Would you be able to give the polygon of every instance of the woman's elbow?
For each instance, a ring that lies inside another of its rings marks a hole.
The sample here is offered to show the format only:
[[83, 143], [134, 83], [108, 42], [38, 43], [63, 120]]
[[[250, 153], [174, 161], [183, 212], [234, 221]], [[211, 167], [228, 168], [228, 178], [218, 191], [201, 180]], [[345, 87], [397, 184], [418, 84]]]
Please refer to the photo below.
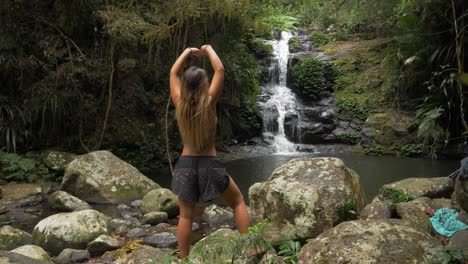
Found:
[[218, 72], [224, 73], [225, 69], [224, 71], [224, 66], [222, 65], [217, 67], [216, 67], [215, 71]]

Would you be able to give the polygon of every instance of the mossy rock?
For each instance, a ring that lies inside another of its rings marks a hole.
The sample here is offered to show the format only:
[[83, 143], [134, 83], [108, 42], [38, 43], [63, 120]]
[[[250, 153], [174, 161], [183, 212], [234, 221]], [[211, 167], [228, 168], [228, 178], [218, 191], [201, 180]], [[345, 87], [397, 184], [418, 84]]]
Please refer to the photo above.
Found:
[[323, 62], [314, 57], [308, 57], [299, 60], [292, 68], [292, 72], [288, 79], [288, 83], [295, 92], [302, 96], [313, 100], [317, 100], [330, 93], [333, 89], [335, 75], [335, 71], [333, 65], [329, 63]]
[[39, 260], [53, 264], [51, 257], [40, 247], [35, 245], [26, 245], [14, 249], [14, 250], [10, 251], [16, 253], [38, 260]]
[[397, 263], [401, 264], [426, 263], [440, 250], [442, 246], [440, 242], [428, 234], [413, 228], [407, 225], [401, 220], [392, 219], [390, 220], [366, 220], [350, 221], [344, 222], [333, 228], [323, 233], [316, 238], [309, 241], [301, 250], [299, 256], [299, 264], [345, 263], [352, 264], [369, 264], [373, 263], [390, 264]]
[[171, 190], [163, 188], [159, 188], [151, 191], [146, 194], [143, 198], [140, 204], [140, 208], [144, 214], [152, 212], [166, 212], [169, 217], [175, 217], [179, 212], [178, 202], [178, 198]]
[[101, 235], [110, 233], [110, 229], [107, 217], [103, 214], [95, 210], [88, 209], [79, 211], [67, 213], [61, 213], [50, 216], [40, 221], [35, 227], [32, 235], [34, 243], [42, 247], [53, 254], [59, 254], [64, 248], [82, 249], [86, 248], [87, 244]]
[[7, 225], [0, 228], [0, 250], [11, 250], [18, 247], [19, 246], [27, 245], [28, 244], [32, 244], [32, 239], [31, 235], [26, 232], [8, 225]]

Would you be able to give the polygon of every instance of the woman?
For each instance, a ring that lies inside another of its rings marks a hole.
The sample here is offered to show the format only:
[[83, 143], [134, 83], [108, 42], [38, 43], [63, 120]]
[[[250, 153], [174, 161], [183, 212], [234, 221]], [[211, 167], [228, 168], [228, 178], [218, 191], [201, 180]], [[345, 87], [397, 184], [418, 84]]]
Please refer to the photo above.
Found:
[[[224, 78], [224, 68], [222, 63], [213, 48], [209, 45], [205, 45], [200, 48], [187, 48], [176, 61], [170, 72], [170, 83], [171, 97], [176, 109], [176, 116], [183, 143], [183, 152], [176, 165], [171, 185], [172, 190], [179, 198], [180, 213], [177, 234], [181, 260], [185, 258], [189, 252], [193, 218], [201, 214], [203, 208], [199, 206], [220, 197], [234, 212], [234, 221], [240, 233], [247, 233], [250, 222], [243, 196], [234, 181], [227, 173], [221, 161], [216, 157], [215, 140], [217, 118], [216, 113], [216, 105], [221, 94]], [[191, 67], [185, 71], [182, 80], [178, 77], [190, 55], [208, 57], [214, 70], [214, 75], [210, 84], [206, 71], [200, 68]]]

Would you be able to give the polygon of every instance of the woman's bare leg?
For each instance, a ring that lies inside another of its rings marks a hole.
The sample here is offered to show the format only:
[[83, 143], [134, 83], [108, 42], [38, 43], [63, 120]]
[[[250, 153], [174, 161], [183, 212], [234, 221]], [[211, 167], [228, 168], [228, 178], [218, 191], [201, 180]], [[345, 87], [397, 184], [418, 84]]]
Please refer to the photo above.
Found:
[[227, 189], [221, 196], [221, 197], [226, 204], [233, 209], [234, 213], [234, 219], [236, 226], [240, 233], [245, 234], [247, 233], [250, 226], [250, 221], [245, 202], [243, 196], [238, 187], [230, 176], [230, 181], [229, 185]]
[[179, 199], [180, 214], [178, 224], [177, 233], [178, 245], [180, 253], [180, 258], [183, 260], [189, 254], [190, 246], [190, 241], [192, 230], [192, 224], [194, 215], [195, 207], [194, 203]]

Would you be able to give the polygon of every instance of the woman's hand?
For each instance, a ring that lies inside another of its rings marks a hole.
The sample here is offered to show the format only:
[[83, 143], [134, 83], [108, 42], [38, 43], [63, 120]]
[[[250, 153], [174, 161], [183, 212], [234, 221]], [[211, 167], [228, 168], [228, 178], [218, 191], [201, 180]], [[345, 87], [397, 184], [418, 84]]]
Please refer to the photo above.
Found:
[[208, 55], [206, 50], [208, 49], [206, 48], [212, 47], [208, 44], [206, 45], [201, 46], [200, 50], [203, 55], [206, 56]]
[[187, 50], [189, 50], [191, 55], [193, 55], [197, 57], [199, 57], [203, 55], [200, 49], [196, 48], [192, 48], [194, 47], [191, 48], [187, 48]]

